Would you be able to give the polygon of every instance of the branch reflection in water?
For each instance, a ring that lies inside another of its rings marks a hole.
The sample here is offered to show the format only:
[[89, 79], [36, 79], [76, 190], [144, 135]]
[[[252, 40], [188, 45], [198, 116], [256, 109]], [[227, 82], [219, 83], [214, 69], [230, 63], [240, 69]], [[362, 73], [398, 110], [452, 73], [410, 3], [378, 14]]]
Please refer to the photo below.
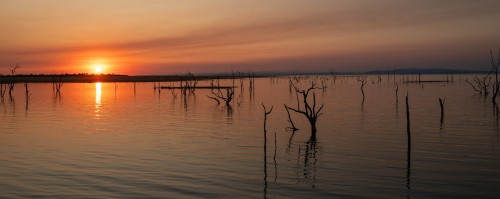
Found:
[[316, 180], [316, 173], [317, 169], [316, 167], [318, 160], [317, 154], [319, 149], [317, 140], [310, 138], [306, 141], [294, 141], [293, 139], [297, 131], [293, 131], [289, 138], [288, 145], [286, 151], [288, 158], [286, 159], [290, 160], [292, 152], [296, 150], [296, 179], [297, 183], [311, 185], [312, 188], [315, 188]]

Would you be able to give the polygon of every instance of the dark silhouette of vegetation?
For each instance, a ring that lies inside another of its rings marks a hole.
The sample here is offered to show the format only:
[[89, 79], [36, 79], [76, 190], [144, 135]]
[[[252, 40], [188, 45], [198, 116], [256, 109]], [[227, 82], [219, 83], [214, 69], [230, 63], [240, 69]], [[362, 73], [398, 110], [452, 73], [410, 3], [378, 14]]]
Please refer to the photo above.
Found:
[[444, 120], [444, 106], [445, 100], [446, 98], [441, 99], [440, 97], [439, 100], [439, 101], [441, 113], [440, 123], [442, 124]]
[[11, 71], [11, 75], [14, 76], [15, 76], [16, 70], [20, 68], [19, 64], [15, 63], [17, 64], [13, 67], [9, 69]]
[[8, 85], [9, 91], [9, 96], [12, 96], [12, 92], [14, 91], [15, 83], [15, 79], [12, 79], [11, 82], [10, 81]]
[[269, 111], [268, 111], [263, 102], [262, 101], [262, 106], [264, 110], [264, 198], [267, 198], [267, 183], [268, 185], [267, 178], [267, 116], [272, 112], [273, 108], [273, 105]]
[[132, 83], [134, 84], [134, 96], [136, 96], [136, 82]]
[[[495, 60], [492, 49], [491, 51], [490, 49], [490, 58], [491, 69], [486, 75], [481, 77], [475, 76], [472, 82], [467, 79], [465, 81], [470, 85], [473, 90], [481, 95], [484, 95], [485, 99], [490, 92], [490, 88], [493, 95], [492, 96], [492, 103], [496, 105], [496, 99], [499, 93], [500, 89], [500, 82], [498, 79], [498, 72], [500, 65], [500, 48], [495, 62]], [[494, 77], [493, 83], [491, 76], [493, 73]], [[453, 75], [452, 77], [452, 82], [453, 80]]]
[[360, 87], [362, 94], [362, 102], [363, 104], [365, 99], [364, 86], [365, 86], [367, 82], [367, 77], [365, 76], [361, 76], [363, 77], [359, 77], [358, 76], [357, 81], [361, 83], [361, 87]]
[[267, 123], [267, 115], [268, 115], [272, 112], [273, 108], [273, 105], [269, 111], [268, 112], [264, 104], [263, 102], [262, 105], [262, 106], [264, 110], [264, 130], [265, 139], [266, 141], [266, 136], [267, 128], [266, 130], [267, 125], [266, 127]]
[[[293, 111], [297, 113], [303, 114], [308, 120], [311, 126], [311, 138], [316, 140], [316, 136], [317, 128], [316, 126], [317, 118], [322, 115], [321, 111], [323, 108], [324, 104], [322, 104], [317, 110], [316, 107], [316, 98], [315, 94], [313, 90], [318, 89], [317, 85], [315, 81], [311, 81], [311, 86], [307, 89], [306, 90], [297, 88], [294, 83], [293, 86], [297, 94], [302, 94], [303, 100], [303, 110], [299, 105], [296, 109], [288, 106], [285, 104], [286, 108]], [[308, 97], [311, 91], [313, 91], [312, 93], [313, 97], [312, 102], [312, 106], [310, 105], [308, 101]]]
[[408, 141], [408, 145], [411, 145], [411, 141], [410, 126], [410, 116], [409, 105], [408, 94], [407, 92], [406, 99], [406, 109], [407, 125], [407, 133]]
[[25, 90], [25, 100], [26, 98], [25, 104], [25, 108], [27, 114], [28, 109], [29, 101], [31, 95], [29, 91], [29, 83], [25, 82], [24, 84]]
[[213, 89], [212, 92], [212, 96], [207, 95], [207, 97], [216, 101], [218, 105], [219, 103], [220, 105], [220, 101], [224, 101], [227, 106], [230, 106], [231, 101], [233, 100], [234, 92], [234, 88], [225, 88], [226, 92], [225, 96], [222, 91], [223, 90], [219, 88], [216, 93]]
[[12, 96], [12, 93], [14, 89], [16, 82], [16, 75], [15, 77], [16, 70], [20, 68], [19, 64], [16, 64], [16, 65], [9, 69], [11, 73], [12, 78], [11, 79], [9, 83], [8, 82], [9, 92], [9, 96], [13, 97]]
[[6, 92], [7, 90], [7, 84], [6, 86], [2, 80], [0, 83], [0, 97], [3, 101]]
[[411, 141], [410, 122], [410, 118], [409, 103], [408, 94], [407, 92], [406, 99], [406, 108], [407, 126], [407, 174], [406, 179], [407, 177], [407, 182], [406, 184], [408, 193], [408, 197], [409, 199], [409, 194], [411, 190], [410, 182], [411, 168]]
[[398, 98], [398, 93], [399, 87], [397, 83], [396, 84], [395, 95], [396, 99], [396, 103], [398, 103], [399, 99]]
[[28, 100], [31, 95], [29, 91], [29, 83], [25, 82], [27, 83], [24, 83], [25, 91], [26, 100]]
[[[214, 97], [207, 95], [208, 98], [212, 99], [217, 102], [217, 106], [218, 105], [220, 104], [220, 100], [216, 97]], [[213, 94], [213, 91], [212, 92]]]
[[253, 99], [255, 95], [254, 96], [255, 88], [255, 74], [254, 74], [249, 71], [248, 77], [249, 81], [249, 89], [250, 99], [253, 100]]
[[[189, 72], [186, 76], [184, 81], [182, 81], [181, 82], [181, 87], [183, 87], [183, 92], [184, 94], [188, 91], [194, 94], [194, 92], [197, 87], [197, 85], [199, 81], [194, 74], [190, 73]], [[183, 86], [183, 82], [184, 82], [184, 86]]]
[[471, 82], [467, 79], [464, 81], [466, 82], [477, 92], [481, 95], [483, 95], [486, 97], [489, 93], [489, 89], [491, 86], [491, 78], [489, 73], [486, 75], [481, 77], [475, 76], [473, 80], [473, 82]]
[[305, 142], [300, 142], [296, 145], [292, 147], [292, 140], [294, 133], [290, 138], [286, 152], [290, 157], [292, 150], [296, 149], [297, 154], [296, 157], [296, 177], [297, 183], [303, 184], [307, 184], [312, 186], [312, 188], [315, 188], [316, 180], [316, 167], [318, 160], [318, 146], [316, 140], [309, 140]]
[[500, 83], [498, 79], [498, 70], [500, 66], [500, 48], [498, 51], [498, 54], [499, 52], [496, 63], [495, 62], [493, 54], [493, 51], [490, 50], [491, 64], [492, 69], [491, 72], [494, 73], [495, 77], [495, 82], [494, 80], [493, 86], [492, 93], [493, 91], [492, 102], [494, 104], [496, 104], [496, 98], [499, 92], [500, 88]]
[[57, 78], [57, 80], [54, 76], [53, 81], [53, 91], [54, 89], [56, 93], [60, 93], [60, 90], [63, 84], [63, 80], [62, 77]]
[[289, 110], [286, 105], [285, 103], [284, 105], [285, 109], [287, 112], [288, 117], [288, 121], [291, 125], [291, 127], [287, 127], [287, 129], [294, 131], [298, 130], [300, 129], [296, 128], [291, 117]]
[[276, 132], [274, 132], [274, 154], [273, 159], [275, 170], [275, 175], [274, 182], [278, 181], [277, 180], [278, 174], [277, 162], [276, 158], [277, 150], [277, 139]]

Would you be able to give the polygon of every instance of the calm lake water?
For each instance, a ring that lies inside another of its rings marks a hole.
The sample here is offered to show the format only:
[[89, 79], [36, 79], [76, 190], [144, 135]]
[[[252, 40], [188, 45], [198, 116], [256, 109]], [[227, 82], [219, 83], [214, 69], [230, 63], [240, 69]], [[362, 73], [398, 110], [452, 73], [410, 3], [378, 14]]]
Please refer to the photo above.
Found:
[[[12, 100], [7, 95], [0, 105], [0, 198], [216, 198], [489, 198], [500, 198], [500, 165], [499, 122], [490, 99], [476, 95], [463, 80], [468, 77], [455, 75], [454, 82], [411, 84], [399, 84], [399, 99], [396, 104], [395, 87], [392, 77], [383, 76], [379, 84], [376, 76], [370, 76], [365, 87], [366, 98], [363, 105], [359, 82], [354, 78], [325, 79], [326, 90], [315, 90], [318, 105], [324, 103], [323, 115], [318, 119], [317, 142], [310, 142], [310, 126], [302, 115], [290, 113], [299, 130], [295, 132], [285, 130], [289, 125], [283, 103], [296, 107], [296, 94], [289, 90], [289, 78], [256, 78], [254, 93], [250, 93], [247, 79], [242, 93], [239, 87], [234, 94], [240, 104], [235, 103], [229, 108], [208, 98], [210, 90], [197, 90], [183, 98], [179, 90], [153, 90], [153, 83], [137, 83], [134, 91], [134, 83], [64, 83], [59, 95], [53, 93], [52, 84], [30, 84], [31, 98], [26, 102], [23, 84], [17, 84]], [[409, 95], [411, 122], [411, 149], [407, 145], [405, 99], [406, 91]], [[267, 156], [264, 156], [263, 103], [269, 108], [275, 106], [267, 121]], [[444, 122], [440, 124], [440, 110], [438, 98], [446, 97]], [[299, 87], [306, 88], [313, 77], [301, 81]], [[423, 76], [425, 80], [446, 78], [442, 76]], [[220, 84], [231, 84], [227, 81]]]

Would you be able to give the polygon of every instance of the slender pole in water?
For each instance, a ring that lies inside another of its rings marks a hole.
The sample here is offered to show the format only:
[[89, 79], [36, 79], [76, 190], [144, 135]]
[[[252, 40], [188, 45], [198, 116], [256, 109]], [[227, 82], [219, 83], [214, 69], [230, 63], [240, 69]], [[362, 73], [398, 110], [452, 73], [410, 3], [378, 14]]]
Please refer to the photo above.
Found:
[[406, 107], [407, 125], [407, 182], [406, 187], [407, 185], [408, 195], [410, 191], [410, 179], [411, 161], [411, 142], [410, 123], [410, 117], [409, 106], [408, 97], [408, 93], [407, 91], [406, 100]]
[[411, 141], [410, 126], [410, 116], [409, 107], [408, 94], [407, 92], [406, 99], [406, 108], [407, 124], [407, 128], [408, 142], [409, 147], [411, 144], [410, 139]]
[[273, 158], [275, 170], [275, 175], [274, 182], [278, 181], [277, 180], [277, 175], [278, 177], [277, 171], [278, 173], [277, 168], [276, 154], [277, 152], [277, 142], [276, 131], [274, 134], [274, 154]]
[[398, 102], [398, 93], [399, 87], [397, 83], [396, 84], [396, 88], [395, 92], [396, 98], [396, 105]]
[[269, 111], [267, 111], [267, 110], [263, 102], [262, 101], [262, 106], [264, 109], [264, 194], [264, 198], [267, 198], [267, 131], [266, 127], [267, 119], [267, 115], [271, 113], [273, 109], [273, 105]]
[[445, 98], [443, 99], [439, 98], [439, 100], [441, 111], [441, 117], [440, 121], [442, 125], [443, 124], [444, 118], [444, 108]]

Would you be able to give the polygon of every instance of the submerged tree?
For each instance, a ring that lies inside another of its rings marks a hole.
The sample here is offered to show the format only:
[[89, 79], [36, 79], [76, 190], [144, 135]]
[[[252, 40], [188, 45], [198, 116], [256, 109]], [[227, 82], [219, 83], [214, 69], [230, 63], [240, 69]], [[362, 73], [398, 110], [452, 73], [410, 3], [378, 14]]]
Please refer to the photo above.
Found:
[[[323, 108], [324, 104], [322, 104], [317, 110], [316, 107], [316, 98], [315, 94], [313, 90], [318, 89], [317, 85], [315, 81], [313, 81], [308, 89], [304, 90], [303, 88], [302, 90], [298, 88], [294, 85], [293, 86], [297, 94], [302, 94], [303, 102], [303, 108], [301, 108], [299, 101], [296, 109], [288, 106], [285, 104], [286, 108], [293, 111], [297, 113], [303, 114], [308, 120], [311, 126], [311, 139], [315, 140], [316, 136], [317, 128], [316, 126], [317, 118], [322, 115], [321, 111]], [[309, 95], [312, 90], [312, 106], [309, 104], [308, 99]]]
[[4, 84], [2, 80], [0, 83], [0, 97], [3, 101], [5, 95], [6, 89], [7, 91], [7, 86], [5, 85]]
[[285, 128], [293, 131], [299, 130], [300, 129], [296, 128], [291, 117], [288, 107], [285, 105], [284, 104], [285, 109], [287, 112], [288, 117], [288, 121], [291, 125], [291, 127], [290, 127]]
[[493, 54], [493, 51], [490, 50], [491, 61], [491, 65], [492, 69], [491, 72], [494, 73], [495, 77], [495, 79], [493, 85], [493, 89], [492, 103], [495, 104], [496, 104], [496, 98], [500, 90], [500, 83], [498, 79], [498, 70], [500, 66], [500, 49], [499, 50], [499, 55], [498, 55], [496, 63], [495, 62]]
[[221, 100], [224, 101], [227, 106], [230, 106], [230, 104], [233, 98], [234, 94], [234, 88], [225, 88], [226, 92], [225, 96], [222, 91], [223, 90], [219, 88], [216, 93], [213, 89], [212, 92], [213, 96], [211, 96], [207, 95], [207, 97], [214, 100], [218, 103], [219, 105]]
[[197, 79], [195, 75], [189, 72], [186, 76], [186, 77], [184, 81], [184, 86], [182, 86], [183, 81], [181, 79], [181, 84], [182, 92], [185, 96], [186, 92], [186, 91], [190, 91], [189, 92], [194, 94], [194, 92], [199, 81], [199, 79]]
[[[62, 77], [59, 77], [57, 80], [54, 76], [53, 81], [53, 89], [55, 89], [56, 93], [60, 93], [60, 90], [63, 84]], [[116, 87], [115, 88], [116, 90]]]
[[489, 90], [492, 84], [490, 74], [489, 72], [488, 74], [482, 77], [475, 76], [473, 80], [473, 82], [471, 82], [467, 79], [468, 80], [465, 80], [473, 89], [481, 95], [484, 95], [485, 97], [489, 94]]
[[363, 103], [365, 99], [364, 86], [365, 86], [367, 82], [367, 77], [365, 76], [361, 76], [363, 77], [359, 77], [358, 76], [357, 81], [361, 83], [361, 87], [360, 87], [362, 94], [362, 101]]
[[11, 71], [11, 75], [14, 76], [16, 72], [16, 70], [20, 68], [19, 64], [16, 63], [16, 65], [9, 69]]
[[11, 72], [12, 78], [10, 82], [8, 83], [9, 91], [9, 96], [12, 96], [12, 93], [14, 89], [16, 82], [16, 75], [15, 77], [16, 70], [20, 68], [19, 64], [17, 64], [8, 70], [12, 71]]

